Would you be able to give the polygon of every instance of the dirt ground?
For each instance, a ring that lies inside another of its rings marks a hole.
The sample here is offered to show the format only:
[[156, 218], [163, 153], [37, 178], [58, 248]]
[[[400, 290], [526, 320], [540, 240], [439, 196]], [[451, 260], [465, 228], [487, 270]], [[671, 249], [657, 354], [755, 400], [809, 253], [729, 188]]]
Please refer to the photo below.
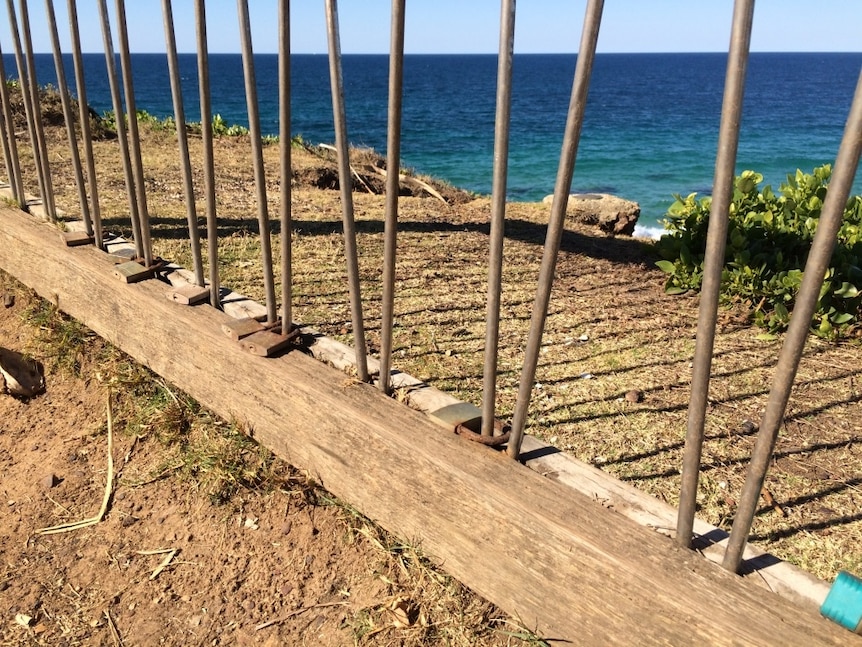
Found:
[[[0, 451], [2, 523], [0, 527], [0, 645], [306, 645], [401, 644], [490, 645], [520, 644], [517, 625], [507, 626], [497, 610], [421, 560], [413, 549], [399, 544], [277, 460], [270, 467], [266, 485], [259, 488], [239, 488], [226, 502], [213, 500], [200, 480], [181, 477], [179, 469], [163, 468], [179, 455], [157, 439], [157, 431], [135, 426], [123, 414], [113, 433], [113, 495], [102, 522], [63, 534], [39, 535], [39, 529], [89, 518], [98, 513], [107, 482], [107, 385], [98, 378], [107, 369], [100, 339], [78, 357], [80, 378], [46, 359], [46, 392], [27, 401], [0, 394]], [[41, 356], [40, 329], [24, 322], [24, 312], [33, 305], [27, 294], [5, 278], [0, 292], [17, 296], [11, 308], [0, 307], [0, 339], [6, 348]]]

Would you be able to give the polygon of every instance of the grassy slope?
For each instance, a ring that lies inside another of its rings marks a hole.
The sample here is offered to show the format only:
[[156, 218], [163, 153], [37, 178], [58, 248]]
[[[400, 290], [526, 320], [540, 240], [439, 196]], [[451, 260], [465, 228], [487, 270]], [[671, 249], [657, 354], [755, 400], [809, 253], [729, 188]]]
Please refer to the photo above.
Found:
[[[667, 297], [662, 291], [663, 275], [653, 267], [649, 248], [633, 240], [607, 240], [571, 224], [565, 234], [529, 422], [529, 431], [673, 504], [677, 498], [696, 317], [696, 297]], [[840, 568], [862, 572], [860, 474], [862, 423], [856, 410], [861, 349], [854, 345], [832, 346], [812, 338], [807, 349], [767, 487], [781, 508], [763, 507], [754, 527], [755, 538], [776, 553], [828, 579]], [[483, 349], [489, 202], [486, 197], [448, 206], [430, 198], [404, 197], [400, 205], [395, 342], [395, 365], [465, 400], [480, 402]], [[759, 422], [780, 342], [764, 341], [734, 313], [724, 313], [716, 347], [700, 499], [701, 517], [728, 529], [754, 440], [748, 421]], [[332, 336], [351, 341], [338, 193], [299, 183], [293, 189], [296, 318]], [[499, 369], [498, 415], [505, 418], [512, 413], [544, 236], [547, 207], [533, 204], [510, 204], [508, 213]], [[216, 153], [220, 262], [223, 283], [262, 301], [257, 213], [247, 137], [217, 139]], [[143, 145], [148, 197], [157, 253], [190, 267], [185, 206], [173, 133], [145, 126]], [[381, 196], [356, 193], [355, 202], [366, 325], [372, 353], [379, 347], [383, 204]], [[108, 230], [129, 235], [128, 211], [116, 141], [96, 142], [102, 207]], [[62, 132], [52, 132], [52, 158], [58, 205], [74, 215], [77, 201]], [[266, 148], [270, 218], [278, 215], [277, 146]], [[295, 173], [306, 180], [327, 164], [303, 149], [293, 148]], [[201, 169], [201, 144], [192, 140], [194, 167]], [[643, 394], [641, 402], [628, 402], [623, 396], [632, 389]], [[198, 217], [203, 222], [203, 202], [198, 200]], [[196, 171], [196, 187], [203, 187], [200, 172]]]

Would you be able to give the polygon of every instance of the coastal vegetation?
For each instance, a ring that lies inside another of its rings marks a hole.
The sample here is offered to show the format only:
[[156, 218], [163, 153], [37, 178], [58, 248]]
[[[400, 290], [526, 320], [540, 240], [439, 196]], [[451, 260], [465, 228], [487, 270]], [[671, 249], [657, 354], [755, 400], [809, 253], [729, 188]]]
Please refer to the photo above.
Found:
[[[753, 322], [771, 334], [786, 330], [797, 293], [801, 284], [805, 263], [817, 228], [831, 173], [831, 166], [824, 165], [807, 174], [799, 170], [788, 176], [776, 195], [770, 186], [762, 186], [762, 174], [745, 170], [736, 180], [729, 217], [728, 236], [720, 297], [726, 306], [740, 306], [748, 312]], [[835, 250], [821, 291], [812, 325], [813, 333], [828, 340], [855, 336], [859, 329], [862, 292], [862, 196], [853, 196], [847, 203]], [[678, 294], [701, 288], [711, 197], [684, 196], [676, 195], [665, 220], [666, 233], [655, 246], [662, 258], [657, 264], [667, 275], [665, 289], [668, 294]]]

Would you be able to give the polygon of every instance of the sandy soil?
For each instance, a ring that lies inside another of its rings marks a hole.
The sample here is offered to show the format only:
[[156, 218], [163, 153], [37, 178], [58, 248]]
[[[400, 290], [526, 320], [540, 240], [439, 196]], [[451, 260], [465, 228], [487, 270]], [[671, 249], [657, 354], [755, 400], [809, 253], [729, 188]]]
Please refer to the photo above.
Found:
[[[424, 569], [407, 568], [412, 555], [382, 549], [377, 531], [363, 521], [348, 523], [349, 514], [338, 505], [313, 505], [320, 494], [282, 465], [282, 481], [262, 492], [243, 490], [226, 504], [212, 503], [193, 483], [171, 475], [155, 480], [145, 478], [165, 456], [166, 448], [151, 436], [140, 438], [118, 430], [114, 433], [114, 492], [103, 522], [64, 534], [39, 535], [39, 529], [95, 516], [104, 496], [107, 471], [106, 387], [96, 379], [80, 379], [48, 367], [46, 393], [27, 401], [0, 394], [0, 467], [3, 471], [0, 547], [4, 559], [0, 576], [0, 643], [7, 645], [352, 645], [361, 638], [363, 644], [506, 644], [506, 638], [488, 627], [493, 608], [444, 576]], [[6, 348], [33, 353], [34, 328], [21, 322], [28, 298], [20, 293], [11, 309], [0, 307], [0, 339]], [[472, 628], [450, 627], [455, 611], [485, 621]], [[83, 371], [94, 376], [98, 366], [86, 365]], [[156, 569], [174, 555], [160, 573]]]

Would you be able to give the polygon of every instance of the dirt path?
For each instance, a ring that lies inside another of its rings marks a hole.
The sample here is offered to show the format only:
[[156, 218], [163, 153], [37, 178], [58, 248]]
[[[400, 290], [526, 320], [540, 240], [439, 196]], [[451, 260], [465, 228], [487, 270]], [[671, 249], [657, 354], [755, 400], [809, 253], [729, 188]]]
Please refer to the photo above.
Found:
[[[81, 357], [82, 379], [48, 367], [46, 393], [26, 402], [0, 394], [0, 467], [3, 471], [2, 498], [0, 600], [2, 645], [198, 645], [507, 644], [507, 637], [489, 627], [495, 609], [448, 578], [428, 569], [411, 548], [386, 545], [391, 541], [360, 517], [351, 519], [351, 510], [327, 502], [327, 496], [283, 465], [274, 465], [275, 480], [259, 491], [241, 490], [226, 503], [212, 502], [200, 484], [180, 477], [169, 463], [177, 457], [151, 434], [133, 435], [119, 425], [114, 441], [115, 487], [108, 513], [102, 523], [71, 532], [41, 537], [37, 529], [95, 516], [104, 495], [107, 470], [106, 386], [97, 379], [97, 357]], [[14, 307], [0, 309], [0, 338], [4, 347], [39, 355], [38, 330], [22, 322], [29, 298], [19, 290]]]

